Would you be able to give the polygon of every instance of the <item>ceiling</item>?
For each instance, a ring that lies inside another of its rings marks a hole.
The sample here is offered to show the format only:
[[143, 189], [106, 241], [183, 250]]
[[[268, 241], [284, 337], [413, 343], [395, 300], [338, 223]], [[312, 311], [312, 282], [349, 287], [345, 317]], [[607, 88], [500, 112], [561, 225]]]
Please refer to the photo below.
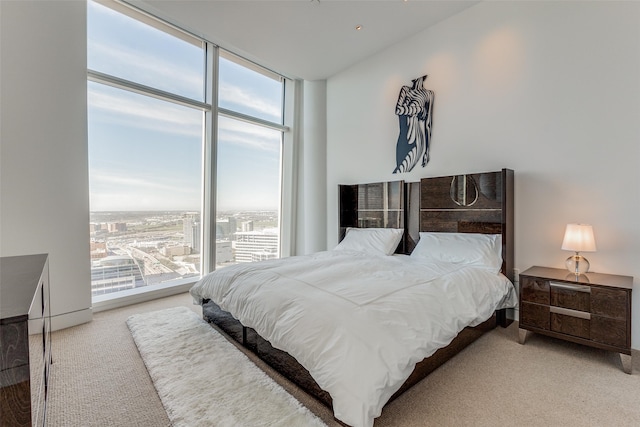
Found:
[[[286, 1], [252, 0], [221, 1], [217, 0], [145, 0], [131, 2], [218, 45], [286, 76], [308, 80], [320, 80], [328, 78], [371, 55], [421, 31], [479, 2], [478, 1], [394, 0], [353, 0], [349, 1], [329, 0], [290, 0]], [[359, 25], [363, 27], [359, 31], [354, 28]]]

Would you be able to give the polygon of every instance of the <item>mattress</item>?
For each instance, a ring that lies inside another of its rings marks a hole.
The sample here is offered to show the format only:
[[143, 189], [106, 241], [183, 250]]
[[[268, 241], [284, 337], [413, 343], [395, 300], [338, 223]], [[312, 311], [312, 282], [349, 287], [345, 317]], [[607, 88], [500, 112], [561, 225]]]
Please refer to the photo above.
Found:
[[383, 406], [413, 371], [415, 364], [451, 342], [463, 328], [480, 324], [491, 316], [496, 309], [515, 306], [517, 300], [513, 285], [503, 275], [467, 265], [443, 262], [425, 262], [406, 256], [374, 256], [358, 252], [333, 250], [302, 256], [229, 266], [205, 276], [193, 286], [190, 292], [197, 303], [210, 299], [245, 325], [254, 329], [275, 347], [287, 352], [306, 368], [320, 387], [331, 395], [335, 418], [354, 427], [369, 427], [381, 413]]

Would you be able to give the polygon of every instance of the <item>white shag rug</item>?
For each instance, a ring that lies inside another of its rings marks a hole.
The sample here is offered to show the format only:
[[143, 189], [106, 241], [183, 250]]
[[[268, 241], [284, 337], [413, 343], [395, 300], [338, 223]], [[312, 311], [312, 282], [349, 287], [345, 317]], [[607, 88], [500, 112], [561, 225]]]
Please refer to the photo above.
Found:
[[184, 306], [154, 312], [134, 315], [127, 320], [127, 324], [173, 426], [195, 427], [199, 426], [214, 427], [293, 427], [327, 427], [323, 422], [295, 399], [258, 367], [244, 354], [191, 310]]

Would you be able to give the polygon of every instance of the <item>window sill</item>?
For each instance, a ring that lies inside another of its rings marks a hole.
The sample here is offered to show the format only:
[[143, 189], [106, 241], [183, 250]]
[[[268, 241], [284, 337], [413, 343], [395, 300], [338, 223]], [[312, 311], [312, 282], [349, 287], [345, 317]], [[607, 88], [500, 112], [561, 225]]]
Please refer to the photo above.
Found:
[[197, 277], [190, 277], [190, 278], [174, 281], [170, 283], [154, 285], [101, 295], [92, 297], [92, 311], [95, 313], [148, 301], [174, 295], [188, 291], [198, 279]]

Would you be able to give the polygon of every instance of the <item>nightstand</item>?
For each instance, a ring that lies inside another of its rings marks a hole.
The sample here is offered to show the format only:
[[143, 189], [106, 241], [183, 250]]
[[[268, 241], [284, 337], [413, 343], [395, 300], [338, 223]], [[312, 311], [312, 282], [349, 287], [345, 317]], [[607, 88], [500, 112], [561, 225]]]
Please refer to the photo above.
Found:
[[629, 276], [589, 273], [577, 276], [564, 269], [547, 268], [535, 266], [528, 269], [520, 274], [519, 311], [519, 340], [523, 345], [529, 331], [569, 341], [619, 353], [623, 368], [626, 373], [631, 373], [631, 296], [633, 285], [633, 278]]

